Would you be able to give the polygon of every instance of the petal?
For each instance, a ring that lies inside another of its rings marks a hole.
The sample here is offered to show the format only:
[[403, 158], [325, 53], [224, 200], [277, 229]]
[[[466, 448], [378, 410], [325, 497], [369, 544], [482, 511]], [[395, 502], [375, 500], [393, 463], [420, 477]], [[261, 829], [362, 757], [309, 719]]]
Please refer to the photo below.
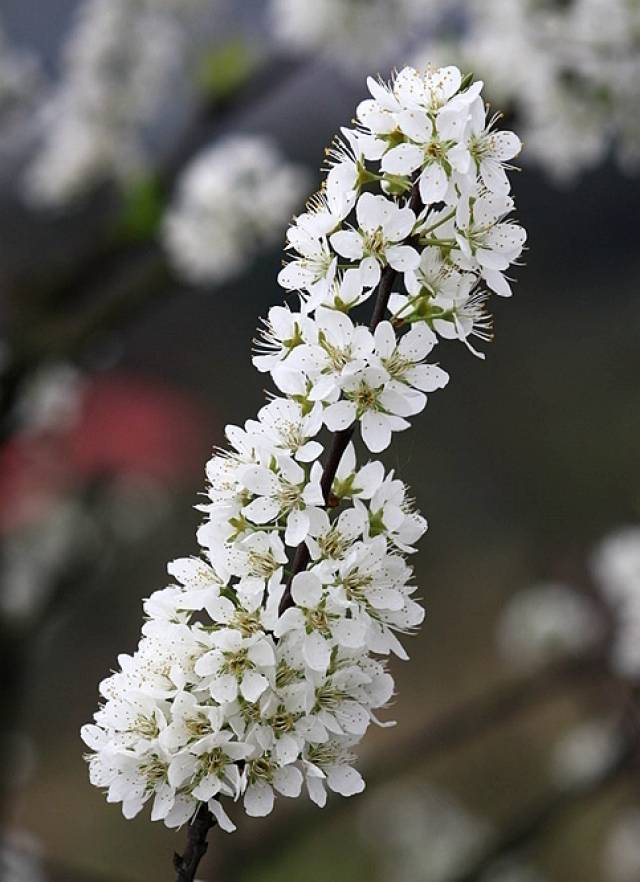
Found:
[[347, 619], [345, 618], [336, 623], [332, 628], [332, 634], [337, 643], [347, 648], [354, 649], [360, 648], [364, 645], [366, 628], [363, 624], [353, 619]]
[[296, 546], [303, 542], [309, 531], [310, 521], [307, 511], [295, 510], [288, 515], [284, 539], [287, 546]]
[[220, 803], [216, 799], [211, 799], [208, 803], [208, 807], [214, 816], [221, 830], [228, 833], [234, 832], [237, 828], [230, 819]]
[[293, 599], [298, 606], [309, 608], [315, 608], [319, 603], [323, 594], [322, 584], [318, 576], [310, 572], [302, 572], [295, 575], [292, 584], [291, 592]]
[[356, 407], [352, 402], [342, 400], [328, 406], [324, 412], [324, 420], [325, 424], [330, 431], [340, 431], [346, 428], [352, 424], [356, 417]]
[[256, 495], [263, 496], [269, 496], [278, 492], [279, 486], [278, 480], [274, 473], [268, 469], [261, 466], [250, 466], [242, 472], [241, 477], [242, 484], [250, 491]]
[[433, 203], [441, 202], [446, 194], [448, 186], [448, 179], [444, 168], [438, 163], [431, 163], [424, 171], [420, 177], [419, 186], [421, 197], [425, 205], [429, 205]]
[[504, 297], [508, 297], [512, 296], [512, 291], [509, 283], [502, 273], [494, 270], [485, 270], [483, 273], [483, 277], [490, 289], [500, 296]]
[[321, 808], [326, 805], [327, 797], [326, 790], [322, 779], [317, 777], [306, 777], [306, 787], [311, 801]]
[[490, 142], [493, 154], [495, 158], [503, 162], [508, 161], [516, 157], [520, 152], [522, 148], [522, 143], [516, 134], [510, 131], [500, 131], [496, 132], [492, 132], [490, 136]]
[[331, 767], [327, 773], [327, 783], [331, 790], [345, 797], [353, 795], [362, 792], [365, 788], [365, 783], [362, 777], [358, 771], [351, 767], [346, 765], [337, 765]]
[[248, 702], [253, 704], [262, 694], [268, 686], [268, 681], [263, 675], [255, 671], [247, 671], [244, 675], [240, 687], [240, 691], [242, 695]]
[[[300, 752], [300, 748], [297, 739], [289, 735], [285, 734], [276, 740], [274, 751], [278, 762], [282, 767], [288, 765], [296, 760]], [[281, 789], [276, 785], [277, 790]]]
[[392, 268], [400, 272], [403, 272], [416, 269], [419, 265], [420, 259], [420, 255], [413, 247], [404, 245], [395, 245], [386, 249], [386, 257]]
[[381, 168], [383, 172], [395, 175], [408, 175], [421, 166], [424, 156], [422, 149], [414, 144], [405, 143], [396, 146], [387, 152], [382, 159]]
[[248, 787], [244, 797], [244, 805], [247, 815], [254, 817], [263, 817], [269, 815], [273, 809], [274, 797], [272, 788], [268, 783], [259, 782]]
[[503, 194], [508, 194], [511, 186], [507, 175], [501, 164], [497, 161], [490, 158], [485, 158], [480, 165], [480, 175], [487, 189], [494, 193]]
[[280, 505], [274, 498], [266, 497], [258, 497], [242, 509], [243, 515], [255, 524], [264, 524], [276, 519], [280, 511]]
[[303, 776], [299, 769], [291, 765], [275, 770], [273, 774], [273, 785], [278, 792], [287, 797], [295, 798], [299, 796], [301, 791], [303, 780]]
[[372, 411], [368, 411], [363, 416], [361, 422], [361, 433], [363, 441], [369, 450], [376, 453], [386, 449], [390, 443], [392, 434], [388, 418], [383, 414]]
[[321, 673], [325, 673], [329, 665], [331, 654], [329, 643], [318, 631], [305, 636], [302, 645], [302, 652], [305, 663], [313, 670]]
[[238, 684], [235, 677], [230, 674], [224, 674], [212, 681], [210, 685], [210, 691], [212, 696], [218, 703], [222, 704], [234, 701], [238, 693]]
[[363, 242], [361, 237], [356, 231], [350, 230], [339, 230], [330, 237], [330, 243], [337, 253], [343, 257], [353, 260], [357, 260], [361, 258], [363, 254]]

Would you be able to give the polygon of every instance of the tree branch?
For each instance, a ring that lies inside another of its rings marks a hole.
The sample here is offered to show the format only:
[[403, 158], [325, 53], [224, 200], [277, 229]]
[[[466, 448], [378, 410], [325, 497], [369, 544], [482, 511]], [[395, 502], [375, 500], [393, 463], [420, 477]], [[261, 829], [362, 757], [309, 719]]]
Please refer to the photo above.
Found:
[[[320, 483], [326, 505], [328, 505], [332, 486], [342, 457], [355, 432], [356, 422], [347, 428], [333, 433], [332, 439]], [[382, 272], [378, 287], [373, 311], [368, 329], [373, 332], [384, 318], [390, 295], [399, 273], [388, 264]], [[298, 573], [305, 570], [310, 560], [310, 552], [304, 540], [297, 548], [292, 563], [291, 573], [279, 607], [280, 614], [293, 605], [291, 590], [293, 579]], [[418, 215], [422, 205], [417, 181], [413, 186], [408, 206]]]
[[187, 845], [183, 855], [174, 854], [174, 866], [176, 870], [176, 882], [194, 882], [198, 867], [208, 848], [207, 836], [209, 831], [215, 824], [214, 817], [206, 806], [202, 805], [190, 825], [188, 835]]
[[[497, 687], [487, 694], [475, 696], [443, 712], [404, 737], [392, 751], [385, 751], [383, 760], [379, 755], [373, 755], [364, 769], [368, 789], [383, 785], [406, 770], [408, 759], [420, 763], [431, 761], [443, 753], [462, 748], [469, 742], [489, 733], [496, 727], [506, 724], [539, 705], [547, 703], [568, 687], [591, 687], [595, 684], [609, 683], [610, 679], [604, 653], [596, 652], [592, 655], [561, 662], [537, 674], [517, 679], [513, 682]], [[289, 838], [304, 836], [308, 825], [318, 822], [315, 807], [297, 807], [289, 812], [283, 808], [268, 826], [263, 835], [256, 841], [254, 833], [250, 840], [251, 848], [242, 848], [242, 870], [257, 866], [278, 852], [285, 835]], [[332, 816], [348, 810], [349, 799], [336, 799], [327, 806]], [[223, 860], [223, 870], [227, 860], [233, 861], [236, 870], [239, 851], [233, 848]]]
[[628, 739], [612, 766], [603, 774], [589, 782], [555, 794], [545, 801], [534, 804], [502, 832], [469, 868], [452, 878], [449, 882], [480, 882], [484, 875], [499, 859], [525, 847], [548, 827], [559, 820], [564, 814], [598, 796], [605, 792], [619, 780], [632, 766], [637, 757], [637, 746], [634, 740]]

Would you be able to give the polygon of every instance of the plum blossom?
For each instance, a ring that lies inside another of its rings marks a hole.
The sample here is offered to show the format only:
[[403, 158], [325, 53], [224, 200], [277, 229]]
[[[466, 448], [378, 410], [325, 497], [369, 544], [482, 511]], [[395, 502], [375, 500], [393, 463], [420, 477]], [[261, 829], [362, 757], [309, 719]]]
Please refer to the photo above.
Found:
[[[226, 447], [215, 450], [206, 467], [207, 485], [197, 537], [202, 553], [169, 564], [170, 583], [147, 598], [140, 644], [99, 687], [103, 703], [82, 735], [89, 749], [90, 778], [131, 818], [149, 802], [153, 818], [173, 827], [189, 822], [204, 804], [225, 832], [235, 829], [224, 808], [233, 799], [255, 818], [270, 814], [279, 797], [297, 798], [304, 791], [316, 805], [325, 805], [328, 790], [349, 797], [365, 789], [353, 751], [371, 724], [392, 725], [384, 716], [395, 687], [386, 665], [390, 655], [408, 659], [404, 641], [422, 623], [425, 612], [410, 560], [428, 527], [404, 483], [378, 459], [359, 459], [359, 446], [377, 454], [424, 409], [429, 395], [447, 385], [449, 376], [434, 354], [442, 340], [489, 339], [489, 293], [508, 294], [505, 273], [522, 252], [525, 231], [507, 218], [515, 206], [503, 183], [519, 144], [487, 124], [480, 83], [471, 84], [456, 67], [401, 70], [390, 84], [368, 79], [371, 97], [358, 106], [356, 128], [344, 130], [329, 152], [325, 183], [289, 227], [286, 246], [291, 257], [277, 277], [292, 303], [270, 307], [255, 344], [253, 364], [278, 390], [242, 426], [226, 426]], [[562, 623], [532, 616], [534, 662], [547, 636], [565, 641], [567, 652], [579, 651]], [[561, 592], [552, 606], [579, 619], [591, 640], [591, 612]]]

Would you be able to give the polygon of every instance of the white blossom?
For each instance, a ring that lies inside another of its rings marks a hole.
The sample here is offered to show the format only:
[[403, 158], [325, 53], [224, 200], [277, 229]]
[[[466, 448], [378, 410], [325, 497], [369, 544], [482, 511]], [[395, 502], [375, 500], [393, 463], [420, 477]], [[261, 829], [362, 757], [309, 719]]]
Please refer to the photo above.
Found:
[[[524, 240], [520, 227], [504, 219], [514, 207], [509, 194], [488, 189], [481, 175], [500, 182], [507, 153], [486, 129], [478, 84], [468, 86], [457, 67], [401, 71], [390, 85], [369, 80], [372, 97], [359, 106], [357, 129], [344, 129], [330, 151], [326, 181], [286, 232], [289, 260], [279, 274], [279, 283], [298, 303], [271, 307], [256, 342], [254, 364], [279, 390], [243, 426], [226, 426], [226, 449], [215, 450], [206, 468], [208, 483], [197, 536], [202, 555], [175, 561], [168, 567], [172, 582], [145, 600], [146, 621], [137, 651], [119, 657], [119, 669], [100, 685], [103, 704], [82, 734], [90, 750], [90, 779], [131, 818], [150, 802], [153, 817], [173, 827], [187, 822], [205, 802], [224, 831], [235, 829], [224, 808], [228, 800], [240, 801], [249, 816], [269, 815], [280, 796], [295, 798], [304, 790], [315, 804], [324, 806], [329, 791], [350, 797], [366, 786], [355, 766], [354, 748], [372, 724], [391, 725], [383, 716], [396, 688], [385, 664], [391, 654], [407, 660], [403, 639], [423, 622], [424, 610], [409, 560], [427, 526], [404, 483], [378, 459], [358, 462], [356, 431], [369, 451], [379, 453], [427, 404], [427, 396], [447, 385], [449, 377], [433, 356], [441, 339], [487, 338], [482, 282], [504, 294], [496, 279], [519, 256]], [[358, 319], [377, 290], [376, 308], [368, 325]], [[416, 136], [419, 121], [436, 129], [436, 141]], [[260, 182], [247, 187], [247, 199], [260, 201]], [[447, 178], [435, 195], [432, 168]], [[234, 246], [245, 249], [244, 230], [234, 237]], [[444, 207], [431, 202], [442, 192]]]
[[41, 142], [27, 170], [26, 187], [30, 199], [38, 205], [61, 206], [81, 196], [98, 184], [110, 180], [129, 180], [144, 168], [146, 153], [143, 136], [145, 128], [154, 121], [170, 83], [176, 78], [180, 65], [193, 41], [192, 27], [199, 13], [197, 2], [143, 0], [135, 4], [127, 0], [85, 0], [79, 7], [63, 52], [63, 63], [60, 83], [42, 109]]
[[247, 134], [230, 136], [197, 154], [181, 173], [175, 194], [164, 221], [164, 244], [177, 271], [189, 281], [201, 284], [223, 282], [241, 272], [260, 251], [273, 245], [278, 241], [294, 209], [302, 197], [307, 176], [302, 168], [286, 160], [274, 142], [264, 136]]
[[497, 638], [500, 650], [513, 664], [524, 669], [535, 668], [564, 657], [580, 655], [593, 647], [602, 635], [602, 623], [594, 606], [587, 596], [564, 584], [549, 583], [535, 586], [515, 593], [506, 604], [499, 621]]

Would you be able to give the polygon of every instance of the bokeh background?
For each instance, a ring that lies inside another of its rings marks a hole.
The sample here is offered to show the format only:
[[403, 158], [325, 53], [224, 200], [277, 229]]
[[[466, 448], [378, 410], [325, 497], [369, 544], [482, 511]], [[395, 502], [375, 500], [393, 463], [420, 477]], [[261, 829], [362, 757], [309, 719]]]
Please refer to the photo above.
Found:
[[136, 882], [171, 878], [171, 856], [185, 838], [141, 816], [129, 823], [89, 785], [78, 732], [96, 708], [98, 682], [138, 640], [142, 598], [164, 584], [166, 560], [194, 552], [204, 463], [228, 423], [242, 423], [262, 402], [262, 382], [249, 364], [257, 318], [282, 297], [276, 282], [287, 221], [318, 186], [323, 150], [366, 93], [365, 77], [405, 63], [458, 63], [486, 81], [486, 91], [526, 142], [514, 196], [530, 241], [512, 300], [495, 304], [495, 340], [484, 363], [459, 346], [440, 347], [453, 382], [388, 454], [431, 522], [416, 563], [429, 615], [406, 664], [394, 663], [396, 729], [375, 730], [362, 745], [367, 793], [319, 811], [302, 802], [281, 804], [268, 820], [247, 819], [233, 837], [215, 831], [201, 879], [219, 882], [321, 882], [631, 882], [640, 878], [640, 790], [634, 740], [640, 611], [640, 390], [638, 213], [640, 206], [640, 5], [634, 0], [466, 2], [304, 0], [2, 0], [0, 7], [0, 264], [1, 318], [0, 561], [2, 882]]

